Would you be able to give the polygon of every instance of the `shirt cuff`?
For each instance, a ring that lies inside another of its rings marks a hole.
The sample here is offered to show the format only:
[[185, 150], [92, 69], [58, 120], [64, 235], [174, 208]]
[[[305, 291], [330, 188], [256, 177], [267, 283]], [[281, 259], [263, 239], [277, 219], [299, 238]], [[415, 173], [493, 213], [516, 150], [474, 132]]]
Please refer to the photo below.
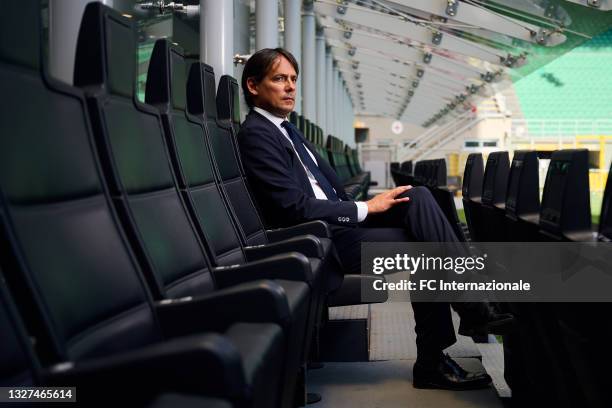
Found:
[[356, 201], [355, 203], [357, 207], [357, 222], [361, 222], [365, 220], [368, 214], [368, 207], [366, 203], [362, 201]]

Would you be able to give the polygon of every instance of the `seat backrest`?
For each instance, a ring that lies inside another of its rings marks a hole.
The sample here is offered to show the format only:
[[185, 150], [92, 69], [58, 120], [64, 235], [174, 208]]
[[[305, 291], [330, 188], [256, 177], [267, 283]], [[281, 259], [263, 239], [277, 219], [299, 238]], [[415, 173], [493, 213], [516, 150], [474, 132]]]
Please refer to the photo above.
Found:
[[214, 161], [217, 165], [219, 180], [227, 199], [226, 201], [235, 220], [236, 227], [243, 245], [256, 245], [268, 243], [264, 226], [253, 200], [247, 187], [245, 174], [240, 165], [240, 156], [236, 136], [232, 134], [232, 128], [226, 125], [218, 120], [216, 105], [215, 78], [213, 68], [207, 65], [203, 65], [203, 73], [202, 77], [203, 87], [198, 88], [204, 93], [200, 96], [204, 100], [205, 120], [205, 136], [210, 142], [212, 156]]
[[322, 130], [323, 129], [319, 129], [315, 139], [315, 144], [314, 144], [316, 152], [318, 153], [321, 158], [331, 165], [329, 161], [329, 157], [327, 151], [325, 147], [324, 138], [324, 134]]
[[462, 194], [464, 199], [474, 200], [480, 198], [482, 193], [483, 179], [483, 161], [481, 153], [472, 153], [467, 156], [462, 187]]
[[[203, 247], [177, 188], [165, 141], [165, 133], [159, 111], [152, 106], [140, 103], [135, 97], [134, 80], [118, 80], [112, 78], [135, 78], [135, 61], [136, 51], [135, 34], [130, 20], [107, 8], [99, 8], [101, 16], [106, 22], [104, 29], [95, 25], [83, 25], [78, 43], [75, 70], [75, 83], [87, 89], [88, 101], [94, 116], [94, 134], [99, 147], [107, 181], [111, 188], [112, 198], [155, 297], [159, 299], [212, 291], [213, 284]], [[185, 92], [170, 94], [167, 88], [157, 90], [156, 100], [169, 98], [173, 109], [185, 109]], [[92, 70], [106, 73], [96, 78], [87, 76], [86, 71]], [[172, 75], [184, 78], [184, 72], [175, 71]]]
[[0, 343], [0, 386], [31, 386], [37, 384], [40, 379], [40, 367], [37, 359], [34, 354], [24, 326], [19, 316], [16, 308], [5, 284], [4, 279], [0, 270], [0, 333], [2, 333], [2, 340]]
[[289, 114], [289, 122], [295, 126], [298, 127], [299, 117], [298, 113], [294, 111]]
[[434, 170], [432, 178], [432, 187], [442, 187], [447, 185], [447, 170], [446, 163], [445, 159], [438, 159], [434, 161], [434, 167], [433, 165]]
[[[12, 102], [0, 110], [0, 185], [2, 199], [0, 205], [0, 243], [8, 245], [3, 253], [11, 258], [11, 266], [5, 273], [31, 335], [37, 338], [37, 350], [44, 363], [82, 359], [140, 347], [161, 338], [152, 307], [151, 299], [107, 195], [96, 156], [84, 97], [79, 90], [56, 82], [48, 78], [41, 66], [39, 2], [3, 1], [2, 38], [20, 38], [28, 47], [14, 47], [12, 42], [0, 41], [0, 87], [5, 95], [12, 95]], [[100, 12], [103, 6], [93, 2], [86, 7], [84, 19], [87, 23], [109, 26], [109, 15]]]
[[420, 161], [415, 164], [414, 171], [414, 180], [419, 184], [424, 184], [425, 182], [425, 175], [426, 161]]
[[556, 151], [552, 155], [547, 174], [542, 199], [540, 215], [540, 227], [545, 231], [560, 237], [568, 233], [590, 231], [591, 225], [588, 160], [588, 150], [583, 149], [565, 150]]
[[599, 224], [599, 235], [601, 239], [612, 240], [612, 182], [611, 178], [612, 170], [612, 163], [609, 171], [605, 189], [601, 208]]
[[[149, 76], [169, 87], [171, 94], [186, 88], [187, 96], [186, 113], [184, 107], [173, 109], [170, 115], [164, 115], [168, 121], [168, 129], [167, 138], [180, 189], [201, 237], [209, 251], [211, 262], [214, 266], [241, 263], [245, 261], [240, 243], [240, 239], [225, 201], [221, 187], [217, 181], [216, 168], [204, 127], [205, 113], [203, 95], [202, 64], [194, 63], [189, 66], [186, 86], [184, 77], [163, 75], [150, 71]], [[160, 61], [160, 65], [167, 65], [169, 72], [185, 72], [185, 63], [178, 48], [171, 46], [166, 40], [155, 46], [168, 51], [153, 54], [151, 60]], [[214, 99], [207, 99], [206, 103], [213, 103]]]
[[305, 139], [311, 142], [312, 142], [311, 133], [312, 135], [311, 128], [312, 130], [311, 126], [312, 124], [309, 119], [305, 118], [304, 121], [304, 127], [303, 132], [302, 130]]
[[328, 155], [330, 158], [330, 162], [332, 166], [336, 172], [341, 182], [344, 182], [351, 178], [351, 176], [346, 159], [344, 152], [343, 142], [335, 137], [330, 135], [328, 138], [327, 146], [328, 150]]
[[353, 149], [346, 145], [344, 149], [344, 152], [350, 176], [356, 176], [359, 174], [357, 170], [357, 168], [354, 162], [354, 160]]
[[354, 148], [352, 154], [353, 152], [353, 162], [355, 167], [358, 174], [360, 174], [364, 172], [360, 164], [358, 152], [357, 148]]
[[400, 169], [402, 173], [410, 175], [414, 174], [413, 173], [413, 163], [410, 159], [409, 161], [405, 161], [401, 163]]
[[232, 127], [233, 133], [235, 136], [240, 131], [240, 114], [239, 91], [239, 86], [237, 80], [231, 76], [227, 75], [222, 75], [219, 81], [216, 100], [218, 118], [220, 122], [229, 122]]
[[482, 203], [491, 206], [505, 204], [508, 177], [509, 173], [509, 159], [508, 152], [493, 152], [488, 155], [484, 176], [482, 196]]
[[515, 151], [510, 170], [505, 208], [507, 213], [516, 217], [539, 213], [540, 206], [539, 195], [538, 159], [536, 151]]

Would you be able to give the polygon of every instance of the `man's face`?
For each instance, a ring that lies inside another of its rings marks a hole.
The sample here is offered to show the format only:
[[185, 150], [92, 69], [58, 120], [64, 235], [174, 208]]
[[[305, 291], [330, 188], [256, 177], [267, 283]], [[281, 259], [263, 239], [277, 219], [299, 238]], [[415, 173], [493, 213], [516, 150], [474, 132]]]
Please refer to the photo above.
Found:
[[284, 56], [279, 56], [267, 74], [259, 83], [255, 83], [253, 78], [247, 79], [247, 85], [250, 92], [253, 96], [254, 105], [263, 109], [279, 117], [286, 117], [289, 113], [293, 111], [295, 104], [297, 75], [295, 70], [289, 61]]

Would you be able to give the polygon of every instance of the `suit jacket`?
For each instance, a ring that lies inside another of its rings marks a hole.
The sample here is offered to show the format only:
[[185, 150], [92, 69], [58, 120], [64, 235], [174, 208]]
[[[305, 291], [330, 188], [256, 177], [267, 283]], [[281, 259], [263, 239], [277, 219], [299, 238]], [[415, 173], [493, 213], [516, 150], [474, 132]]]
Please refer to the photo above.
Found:
[[317, 154], [313, 145], [306, 141], [306, 146], [316, 158], [320, 170], [328, 179], [341, 201], [322, 200], [316, 199], [306, 172], [291, 143], [273, 123], [253, 109], [248, 115], [238, 135], [238, 141], [245, 171], [251, 188], [266, 224], [271, 227], [283, 227], [313, 220], [323, 220], [329, 223], [345, 226], [357, 226], [357, 208], [355, 203], [350, 200], [332, 167]]

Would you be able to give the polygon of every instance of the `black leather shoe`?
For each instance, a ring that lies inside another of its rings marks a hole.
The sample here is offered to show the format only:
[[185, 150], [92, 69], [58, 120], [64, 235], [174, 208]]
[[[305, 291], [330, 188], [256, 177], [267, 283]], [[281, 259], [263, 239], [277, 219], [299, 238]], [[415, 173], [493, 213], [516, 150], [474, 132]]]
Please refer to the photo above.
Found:
[[458, 333], [465, 336], [485, 336], [490, 333], [493, 334], [503, 335], [512, 331], [514, 324], [514, 316], [509, 313], [498, 313], [487, 302], [482, 302], [475, 307], [469, 308], [460, 313], [461, 318]]
[[469, 390], [486, 388], [491, 384], [492, 380], [490, 376], [484, 372], [474, 373], [466, 371], [447, 355], [444, 355], [436, 365], [428, 367], [417, 361], [414, 366], [413, 371], [413, 386], [416, 388], [437, 389], [456, 390]]

